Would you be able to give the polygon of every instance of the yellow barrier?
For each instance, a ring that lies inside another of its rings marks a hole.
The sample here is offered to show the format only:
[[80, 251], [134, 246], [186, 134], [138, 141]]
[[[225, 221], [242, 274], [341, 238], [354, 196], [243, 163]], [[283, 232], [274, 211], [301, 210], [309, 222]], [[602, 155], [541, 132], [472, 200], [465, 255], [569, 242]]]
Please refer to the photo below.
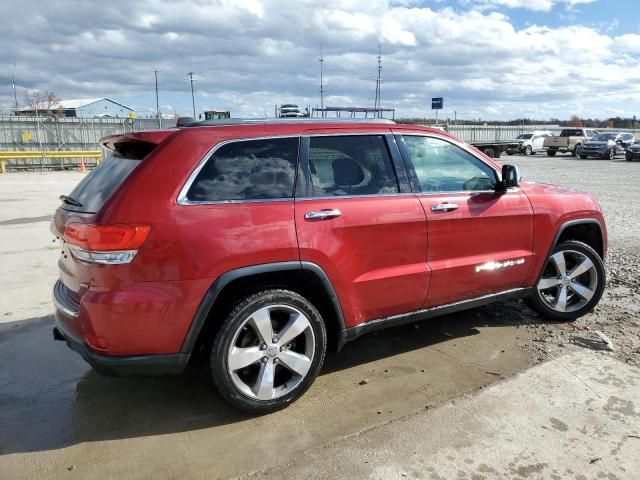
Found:
[[47, 158], [102, 158], [102, 151], [0, 151], [0, 159], [24, 159]]
[[6, 160], [11, 159], [41, 159], [50, 158], [54, 159], [79, 158], [83, 161], [87, 158], [92, 158], [96, 159], [96, 164], [99, 165], [102, 158], [102, 151], [89, 151], [0, 151], [0, 171], [2, 174], [6, 173]]

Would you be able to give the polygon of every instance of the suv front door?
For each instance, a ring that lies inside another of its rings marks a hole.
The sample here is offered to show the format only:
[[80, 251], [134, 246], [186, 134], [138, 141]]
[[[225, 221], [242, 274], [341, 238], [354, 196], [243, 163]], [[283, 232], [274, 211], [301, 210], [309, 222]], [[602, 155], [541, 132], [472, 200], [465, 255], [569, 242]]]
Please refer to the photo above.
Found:
[[394, 145], [391, 151], [387, 141], [395, 142], [388, 129], [386, 133], [321, 135], [310, 132], [302, 137], [299, 175], [296, 189], [295, 218], [301, 261], [315, 263], [323, 269], [334, 286], [342, 307], [347, 327], [371, 320], [419, 309], [426, 299], [429, 276], [426, 264], [427, 232], [424, 211], [419, 201], [410, 190], [402, 162]]
[[495, 169], [468, 149], [447, 139], [431, 136], [406, 134], [395, 136], [406, 165], [410, 181], [426, 213], [428, 228], [427, 262], [431, 272], [430, 290], [425, 306], [432, 307], [503, 291], [523, 286], [531, 262], [533, 225], [532, 209], [526, 196], [517, 188], [498, 193], [493, 189], [498, 177]]

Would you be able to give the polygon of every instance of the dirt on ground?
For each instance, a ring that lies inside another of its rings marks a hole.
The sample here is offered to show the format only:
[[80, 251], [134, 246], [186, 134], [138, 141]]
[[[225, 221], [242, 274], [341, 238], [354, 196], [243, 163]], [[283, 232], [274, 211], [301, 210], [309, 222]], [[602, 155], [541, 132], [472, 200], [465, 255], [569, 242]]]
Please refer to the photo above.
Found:
[[[572, 323], [555, 323], [541, 317], [527, 306], [526, 301], [514, 301], [500, 307], [500, 312], [509, 309], [516, 310], [522, 319], [523, 325], [533, 336], [531, 342], [521, 344], [522, 348], [537, 350], [539, 360], [544, 360], [571, 350], [587, 348], [604, 352], [632, 366], [640, 366], [640, 241], [637, 236], [640, 229], [640, 195], [637, 189], [637, 182], [640, 178], [640, 162], [628, 162], [621, 158], [612, 161], [604, 160], [583, 160], [569, 156], [558, 156], [551, 158], [538, 155], [531, 157], [502, 157], [503, 163], [515, 163], [523, 168], [525, 180], [547, 183], [560, 184], [595, 194], [603, 208], [609, 235], [609, 249], [605, 264], [607, 279], [607, 285], [601, 301], [594, 311]], [[602, 332], [611, 342], [613, 350], [609, 349], [595, 331]], [[498, 307], [493, 305], [485, 308], [490, 310]]]

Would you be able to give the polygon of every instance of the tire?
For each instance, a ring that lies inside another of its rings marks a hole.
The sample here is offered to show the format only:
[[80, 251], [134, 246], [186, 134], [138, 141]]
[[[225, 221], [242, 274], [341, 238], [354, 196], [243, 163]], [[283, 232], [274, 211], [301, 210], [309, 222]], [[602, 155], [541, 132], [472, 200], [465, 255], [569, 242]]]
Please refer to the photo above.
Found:
[[556, 246], [545, 263], [538, 281], [530, 297], [530, 303], [533, 308], [544, 317], [554, 320], [565, 322], [572, 321], [590, 312], [598, 303], [602, 295], [606, 281], [605, 271], [603, 262], [598, 253], [585, 243], [573, 240], [569, 240]]
[[580, 155], [580, 159], [587, 159], [587, 155]]
[[634, 158], [630, 155], [625, 155], [626, 162], [627, 161], [632, 161], [633, 159]]
[[549, 157], [553, 157], [555, 156], [557, 152], [554, 150], [547, 150], [547, 156]]
[[524, 150], [524, 155], [527, 156], [531, 156], [533, 152], [532, 147], [529, 145], [527, 145]]
[[610, 149], [606, 157], [606, 158], [610, 160], [614, 160], [616, 155], [616, 151], [615, 147]]
[[575, 157], [581, 155], [582, 150], [582, 146], [581, 144], [577, 144], [574, 149], [571, 153], [572, 156]]
[[484, 154], [488, 156], [488, 157], [495, 158], [495, 153], [493, 148], [491, 147], [487, 147], [482, 150]]
[[[220, 395], [235, 408], [254, 414], [264, 414], [285, 408], [302, 395], [311, 385], [319, 373], [323, 363], [327, 344], [325, 324], [316, 308], [307, 300], [295, 292], [279, 289], [269, 289], [244, 297], [235, 306], [224, 321], [212, 344], [210, 355], [210, 370], [213, 381]], [[237, 369], [229, 363], [236, 363]]]

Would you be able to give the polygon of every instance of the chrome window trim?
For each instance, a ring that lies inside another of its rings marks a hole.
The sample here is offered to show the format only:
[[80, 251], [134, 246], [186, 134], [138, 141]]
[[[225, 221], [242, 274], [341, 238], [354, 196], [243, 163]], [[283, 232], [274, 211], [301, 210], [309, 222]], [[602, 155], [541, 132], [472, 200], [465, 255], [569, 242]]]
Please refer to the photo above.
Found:
[[[393, 131], [394, 135], [407, 136], [417, 136], [433, 138], [447, 142], [463, 150], [491, 169], [496, 175], [497, 182], [502, 180], [501, 171], [496, 170], [496, 168], [488, 163], [482, 158], [477, 156], [475, 152], [471, 150], [473, 146], [461, 140], [461, 145], [456, 143], [445, 137], [434, 135], [431, 133], [417, 133], [411, 132], [405, 134]], [[428, 191], [426, 192], [415, 192], [416, 194], [429, 193], [455, 193], [453, 192], [434, 192]], [[495, 190], [483, 190], [480, 192], [490, 192]], [[461, 191], [464, 192], [472, 192], [470, 191]]]
[[[222, 141], [214, 145], [203, 157], [199, 162], [195, 169], [190, 175], [180, 191], [176, 200], [177, 205], [213, 205], [220, 204], [243, 203], [278, 202], [289, 201], [293, 201], [293, 189], [291, 197], [274, 198], [254, 199], [213, 200], [194, 201], [187, 198], [188, 192], [196, 178], [212, 155], [219, 149], [228, 144], [241, 142], [274, 139], [294, 138], [300, 141], [301, 135], [297, 134], [287, 134], [283, 135], [262, 136], [256, 137], [252, 136], [230, 139]], [[294, 171], [294, 175], [297, 170], [297, 162]]]
[[327, 196], [310, 197], [308, 196], [300, 197], [296, 197], [295, 200], [298, 201], [326, 200], [351, 199], [368, 198], [391, 197], [398, 197], [402, 196], [407, 197], [414, 197], [415, 199], [415, 194], [412, 192], [397, 192], [399, 193], [377, 194], [355, 195]]

